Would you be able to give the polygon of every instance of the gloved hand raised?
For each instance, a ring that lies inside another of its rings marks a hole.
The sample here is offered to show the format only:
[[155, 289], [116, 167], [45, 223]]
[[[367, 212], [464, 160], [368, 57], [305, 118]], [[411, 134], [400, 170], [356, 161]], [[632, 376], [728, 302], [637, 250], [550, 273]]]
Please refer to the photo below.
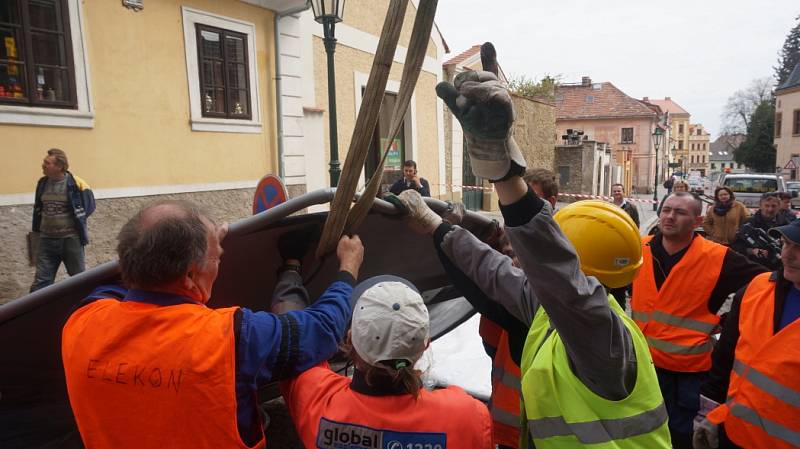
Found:
[[400, 210], [401, 214], [405, 214], [411, 228], [417, 232], [425, 234], [432, 234], [442, 222], [442, 218], [429, 208], [420, 194], [414, 190], [405, 190], [399, 195], [388, 195], [383, 198], [394, 204]]
[[477, 176], [493, 181], [505, 179], [510, 175], [522, 175], [526, 165], [525, 161], [514, 139], [512, 126], [515, 118], [515, 114], [511, 98], [506, 87], [492, 73], [483, 71], [466, 71], [457, 75], [453, 84], [442, 82], [436, 86], [436, 91], [461, 124], [464, 132], [473, 173]]
[[719, 433], [718, 426], [707, 419], [707, 415], [720, 404], [702, 395], [700, 397], [700, 409], [696, 417], [694, 418], [693, 427], [694, 432], [692, 441], [694, 449], [715, 449], [719, 447]]

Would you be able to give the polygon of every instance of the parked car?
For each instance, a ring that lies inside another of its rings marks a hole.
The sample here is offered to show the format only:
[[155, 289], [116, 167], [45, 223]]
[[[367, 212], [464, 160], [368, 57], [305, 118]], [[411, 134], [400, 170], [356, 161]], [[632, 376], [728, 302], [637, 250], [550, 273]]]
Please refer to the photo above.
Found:
[[777, 174], [747, 174], [728, 174], [721, 178], [721, 185], [727, 186], [734, 192], [736, 199], [742, 202], [746, 206], [750, 208], [757, 208], [762, 194], [772, 192], [779, 192], [788, 191], [784, 179]]
[[694, 193], [700, 194], [704, 194], [704, 183], [702, 178], [696, 177], [688, 179], [689, 190]]
[[791, 200], [791, 205], [792, 209], [800, 209], [800, 181], [790, 181], [786, 183], [787, 190], [793, 194], [793, 198]]

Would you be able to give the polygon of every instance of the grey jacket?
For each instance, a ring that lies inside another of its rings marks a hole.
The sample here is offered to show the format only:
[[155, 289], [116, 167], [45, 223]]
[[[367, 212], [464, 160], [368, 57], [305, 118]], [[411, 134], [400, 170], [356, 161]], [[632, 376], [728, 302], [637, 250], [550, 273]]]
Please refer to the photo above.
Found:
[[628, 396], [634, 386], [637, 366], [635, 352], [630, 334], [621, 319], [611, 310], [605, 289], [596, 278], [585, 276], [581, 270], [575, 250], [553, 219], [550, 204], [545, 204], [529, 222], [520, 226], [506, 226], [507, 235], [523, 269], [514, 267], [509, 258], [495, 251], [463, 228], [455, 226], [443, 237], [441, 249], [448, 259], [478, 286], [487, 297], [495, 301], [526, 326], [530, 326], [540, 306], [544, 308], [564, 344], [575, 374], [590, 390], [607, 399], [618, 400]]

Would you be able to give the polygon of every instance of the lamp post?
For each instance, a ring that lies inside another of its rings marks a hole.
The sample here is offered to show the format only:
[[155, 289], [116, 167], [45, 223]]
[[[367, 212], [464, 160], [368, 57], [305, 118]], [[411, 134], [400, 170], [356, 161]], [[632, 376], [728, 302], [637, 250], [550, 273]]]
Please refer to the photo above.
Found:
[[330, 150], [330, 184], [332, 188], [337, 186], [341, 171], [338, 156], [338, 143], [337, 120], [335, 88], [335, 77], [334, 54], [336, 42], [334, 35], [335, 23], [342, 22], [345, 0], [309, 0], [313, 11], [315, 21], [323, 25], [323, 40], [327, 57], [328, 99], [329, 105], [328, 110], [329, 120]]
[[663, 139], [663, 129], [657, 125], [652, 135], [653, 144], [655, 149], [655, 171], [654, 180], [653, 203], [653, 210], [657, 212], [658, 206], [658, 198], [657, 194], [658, 178], [658, 151]]

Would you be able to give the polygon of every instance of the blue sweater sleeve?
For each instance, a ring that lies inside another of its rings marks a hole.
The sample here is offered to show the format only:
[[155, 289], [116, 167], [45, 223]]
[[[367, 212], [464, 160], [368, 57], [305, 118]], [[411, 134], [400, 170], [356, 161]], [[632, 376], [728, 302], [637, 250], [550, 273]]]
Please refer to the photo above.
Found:
[[246, 309], [242, 310], [238, 348], [239, 354], [238, 383], [243, 382], [254, 388], [275, 380], [285, 379], [312, 367], [334, 355], [345, 332], [352, 312], [349, 303], [353, 288], [351, 278], [334, 282], [314, 304], [305, 309], [278, 315], [266, 312], [256, 312]]

